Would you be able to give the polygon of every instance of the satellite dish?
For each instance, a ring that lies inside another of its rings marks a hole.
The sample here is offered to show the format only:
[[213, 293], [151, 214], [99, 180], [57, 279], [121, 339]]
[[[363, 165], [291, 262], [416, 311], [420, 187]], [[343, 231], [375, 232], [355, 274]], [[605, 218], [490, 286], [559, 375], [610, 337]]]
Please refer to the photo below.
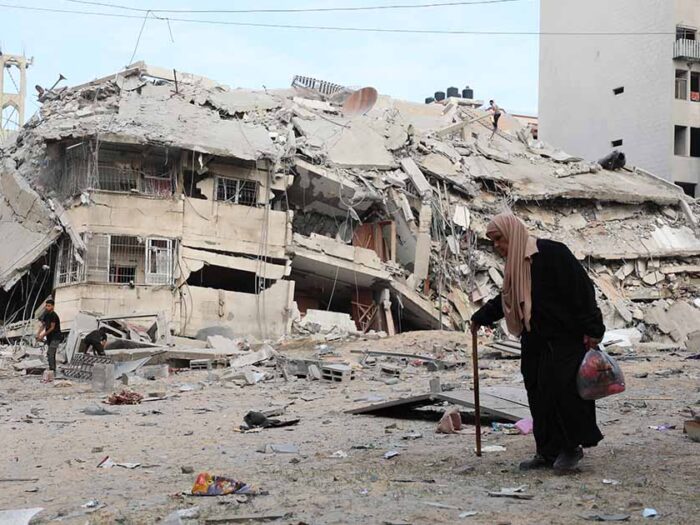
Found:
[[345, 116], [353, 116], [366, 114], [377, 103], [378, 93], [376, 89], [371, 87], [365, 87], [352, 93], [343, 104], [342, 111]]

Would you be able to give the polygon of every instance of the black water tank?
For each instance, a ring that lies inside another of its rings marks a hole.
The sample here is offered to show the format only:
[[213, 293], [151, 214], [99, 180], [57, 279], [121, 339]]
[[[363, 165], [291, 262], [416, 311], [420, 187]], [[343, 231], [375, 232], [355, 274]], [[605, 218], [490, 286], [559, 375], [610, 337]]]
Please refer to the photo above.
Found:
[[445, 99], [445, 93], [441, 91], [437, 91], [434, 93], [434, 97], [436, 101], [441, 101]]
[[433, 97], [428, 97], [426, 98], [425, 99], [425, 104], [430, 104], [436, 101], [435, 100]]
[[459, 98], [460, 96], [459, 89], [456, 87], [448, 87], [447, 92], [447, 97], [455, 97]]
[[474, 93], [472, 89], [471, 89], [467, 86], [466, 88], [462, 90], [462, 97], [466, 99], [473, 99], [474, 97]]

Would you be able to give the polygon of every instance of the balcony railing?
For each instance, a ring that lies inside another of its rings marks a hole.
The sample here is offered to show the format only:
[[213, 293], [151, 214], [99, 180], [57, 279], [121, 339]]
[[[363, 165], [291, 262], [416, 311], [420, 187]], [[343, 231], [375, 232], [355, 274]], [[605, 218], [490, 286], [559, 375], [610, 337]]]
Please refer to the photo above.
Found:
[[685, 39], [679, 39], [674, 42], [674, 59], [683, 59], [693, 61], [700, 61], [700, 41]]

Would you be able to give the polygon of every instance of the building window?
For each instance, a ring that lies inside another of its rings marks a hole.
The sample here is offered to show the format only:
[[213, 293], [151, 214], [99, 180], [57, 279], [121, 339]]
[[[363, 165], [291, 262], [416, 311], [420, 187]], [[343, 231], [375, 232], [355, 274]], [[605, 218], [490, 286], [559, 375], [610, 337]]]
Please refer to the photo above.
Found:
[[687, 156], [688, 154], [687, 148], [688, 136], [688, 128], [684, 126], [677, 126], [677, 124], [674, 128], [674, 155], [681, 156]]
[[75, 247], [69, 238], [64, 238], [60, 243], [58, 249], [55, 270], [55, 284], [56, 286], [81, 282], [84, 276], [83, 270], [84, 266], [82, 260], [79, 256]]
[[217, 177], [216, 200], [229, 203], [253, 206], [257, 203], [257, 181], [228, 178], [222, 177]]
[[172, 179], [169, 173], [159, 173], [154, 166], [144, 166], [140, 168], [135, 168], [127, 164], [118, 164], [98, 163], [96, 184], [92, 184], [93, 188], [107, 191], [124, 192], [130, 193], [135, 192], [151, 195], [166, 196], [172, 195]]
[[696, 40], [697, 31], [696, 29], [682, 26], [676, 26], [676, 40]]
[[168, 239], [148, 239], [146, 253], [146, 276], [145, 280], [147, 285], [166, 285], [171, 284], [173, 275], [173, 257], [172, 240]]
[[700, 72], [691, 72], [690, 77], [690, 100], [694, 102], [700, 102]]
[[695, 198], [696, 184], [691, 183], [675, 182], [675, 185], [679, 186], [683, 190], [685, 194], [691, 197]]
[[684, 70], [676, 70], [675, 75], [675, 99], [686, 100], [688, 97], [688, 71]]
[[700, 157], [700, 128], [690, 128], [690, 157]]
[[619, 147], [623, 145], [623, 139], [612, 140], [611, 143], [612, 147]]
[[625, 88], [621, 86], [613, 89], [613, 93], [616, 95], [619, 95], [623, 93]]
[[172, 239], [151, 238], [143, 239], [138, 237], [106, 234], [89, 234], [87, 241], [87, 280], [91, 282], [145, 285], [170, 285], [173, 281], [173, 266], [174, 248]]

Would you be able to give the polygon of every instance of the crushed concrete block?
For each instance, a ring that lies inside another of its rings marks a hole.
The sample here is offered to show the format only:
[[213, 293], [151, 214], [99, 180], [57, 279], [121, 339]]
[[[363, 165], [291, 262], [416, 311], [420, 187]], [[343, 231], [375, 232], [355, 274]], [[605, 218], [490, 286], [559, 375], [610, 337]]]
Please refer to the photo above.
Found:
[[313, 380], [321, 380], [322, 378], [322, 374], [320, 368], [315, 364], [310, 364], [307, 369], [308, 377]]
[[153, 380], [168, 378], [170, 373], [169, 364], [160, 364], [158, 365], [150, 365], [144, 366], [137, 370], [137, 374], [143, 378]]
[[328, 333], [340, 330], [342, 332], [353, 332], [357, 330], [355, 323], [348, 313], [312, 309], [308, 309], [302, 321], [299, 323], [301, 327], [313, 327], [317, 333]]
[[401, 165], [403, 170], [409, 178], [415, 187], [419, 195], [424, 198], [432, 194], [432, 187], [416, 163], [409, 157], [401, 159]]
[[260, 350], [235, 358], [230, 361], [230, 368], [238, 368], [253, 365], [268, 360], [277, 354], [270, 345], [264, 344]]
[[658, 271], [654, 271], [647, 274], [642, 278], [643, 283], [653, 286], [657, 284], [665, 279], [665, 275]]
[[563, 229], [570, 230], [580, 230], [586, 227], [588, 223], [584, 217], [579, 213], [573, 213], [560, 219], [560, 225]]
[[114, 364], [94, 363], [92, 370], [92, 376], [91, 385], [93, 391], [102, 392], [112, 391], [114, 389], [115, 377], [115, 369]]
[[456, 176], [459, 172], [459, 168], [453, 161], [441, 154], [435, 153], [430, 153], [421, 160], [421, 167], [432, 174], [442, 178], [450, 178]]

